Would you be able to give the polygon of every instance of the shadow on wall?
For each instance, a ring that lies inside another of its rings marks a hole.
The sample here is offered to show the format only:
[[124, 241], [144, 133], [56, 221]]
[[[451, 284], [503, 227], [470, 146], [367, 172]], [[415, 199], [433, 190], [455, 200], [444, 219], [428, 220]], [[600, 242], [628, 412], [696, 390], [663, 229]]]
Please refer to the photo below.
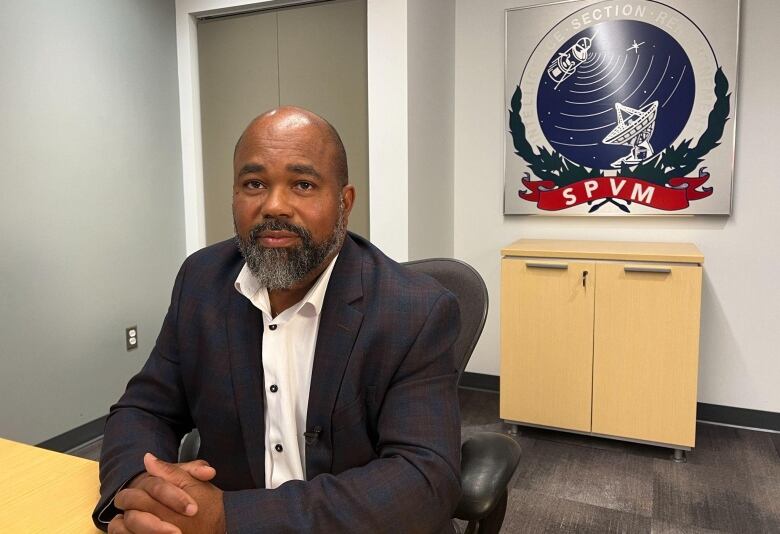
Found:
[[[747, 375], [747, 367], [736, 338], [728, 321], [728, 317], [717, 294], [717, 289], [710, 278], [706, 268], [706, 254], [705, 256], [705, 269], [703, 270], [701, 316], [701, 333], [708, 332], [708, 336], [701, 335], [700, 341], [699, 384], [698, 401], [706, 403], [722, 403], [715, 400], [723, 397], [723, 390], [718, 392], [705, 390], [702, 386], [721, 387], [724, 381], [716, 375], [716, 369], [732, 368], [737, 367], [743, 377]], [[727, 357], [732, 361], [720, 363], [714, 360], [719, 355]]]

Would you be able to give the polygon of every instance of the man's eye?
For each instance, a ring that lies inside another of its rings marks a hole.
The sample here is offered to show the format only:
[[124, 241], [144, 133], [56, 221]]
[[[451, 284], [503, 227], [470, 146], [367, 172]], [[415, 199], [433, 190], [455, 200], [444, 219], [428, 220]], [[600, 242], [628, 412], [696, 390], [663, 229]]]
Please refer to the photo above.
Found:
[[262, 182], [258, 180], [253, 180], [246, 182], [246, 186], [250, 189], [260, 189], [264, 187]]
[[313, 189], [314, 189], [314, 184], [313, 184], [309, 182], [298, 182], [296, 185], [297, 188], [304, 191], [309, 191]]

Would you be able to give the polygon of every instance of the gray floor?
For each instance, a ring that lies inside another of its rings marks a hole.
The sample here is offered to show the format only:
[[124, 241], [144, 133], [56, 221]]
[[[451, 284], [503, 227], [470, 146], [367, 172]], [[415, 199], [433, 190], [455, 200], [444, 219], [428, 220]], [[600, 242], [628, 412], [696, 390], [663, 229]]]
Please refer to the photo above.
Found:
[[[516, 437], [523, 450], [520, 465], [512, 481], [503, 533], [567, 533], [586, 534], [625, 533], [684, 534], [725, 533], [751, 534], [780, 533], [780, 434], [769, 433], [699, 423], [697, 427], [697, 448], [688, 454], [688, 463], [673, 463], [668, 449], [524, 427]], [[509, 429], [499, 421], [498, 394], [461, 389], [462, 432], [464, 439], [473, 433], [484, 430], [505, 432]], [[93, 459], [99, 458], [100, 439], [71, 452], [75, 455]]]
[[[511, 484], [507, 513], [502, 533], [675, 533], [686, 534], [723, 533], [780, 533], [780, 434], [770, 433], [699, 423], [697, 427], [696, 448], [689, 453], [685, 464], [672, 463], [669, 449], [531, 428], [522, 428], [516, 438], [523, 450], [520, 465]], [[485, 430], [504, 432], [509, 429], [498, 420], [498, 394], [461, 389], [462, 431], [464, 438], [475, 432]]]

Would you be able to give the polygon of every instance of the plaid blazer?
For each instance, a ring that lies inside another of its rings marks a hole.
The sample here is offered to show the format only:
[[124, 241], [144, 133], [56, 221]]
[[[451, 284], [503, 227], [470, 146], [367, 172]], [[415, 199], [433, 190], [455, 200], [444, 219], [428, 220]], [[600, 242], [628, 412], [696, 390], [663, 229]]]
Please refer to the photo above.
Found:
[[196, 426], [202, 435], [199, 455], [218, 471], [214, 483], [223, 490], [228, 533], [344, 532], [367, 533], [453, 532], [450, 519], [459, 499], [460, 423], [456, 385], [457, 375], [452, 349], [459, 327], [457, 300], [432, 279], [401, 267], [361, 237], [349, 234], [335, 265], [324, 300], [315, 351], [307, 416], [307, 430], [321, 429], [317, 439], [310, 439], [305, 451], [306, 481], [290, 481], [273, 490], [264, 489], [264, 435], [261, 313], [233, 287], [244, 260], [231, 239], [195, 253], [184, 262], [176, 278], [170, 306], [154, 349], [141, 371], [129, 381], [126, 391], [109, 412], [100, 463], [101, 496], [92, 518], [100, 529], [116, 512], [110, 503], [120, 486], [143, 470], [142, 456], [147, 451], [174, 463], [182, 436]]

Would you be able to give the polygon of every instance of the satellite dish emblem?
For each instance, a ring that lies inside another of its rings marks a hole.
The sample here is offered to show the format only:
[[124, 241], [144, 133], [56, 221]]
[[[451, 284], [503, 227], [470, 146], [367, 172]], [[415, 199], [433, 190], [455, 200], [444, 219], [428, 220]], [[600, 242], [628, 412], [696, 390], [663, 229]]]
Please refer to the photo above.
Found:
[[638, 110], [615, 102], [615, 108], [617, 115], [617, 126], [601, 141], [606, 144], [630, 146], [632, 151], [627, 155], [613, 162], [611, 166], [618, 169], [625, 165], [634, 166], [650, 158], [655, 153], [649, 142], [654, 130], [657, 116], [658, 101], [654, 101]]

